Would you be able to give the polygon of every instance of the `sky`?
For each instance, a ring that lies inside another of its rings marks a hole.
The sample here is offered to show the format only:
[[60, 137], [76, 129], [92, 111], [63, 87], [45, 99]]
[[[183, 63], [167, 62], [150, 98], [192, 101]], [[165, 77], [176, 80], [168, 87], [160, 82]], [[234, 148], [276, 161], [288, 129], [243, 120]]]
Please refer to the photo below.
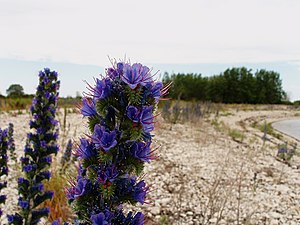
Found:
[[133, 62], [140, 62], [163, 72], [191, 72], [209, 75], [219, 73], [229, 67], [244, 65], [253, 68], [264, 68], [280, 72], [283, 82], [283, 86], [292, 99], [300, 99], [300, 37], [299, 23], [300, 19], [300, 0], [154, 0], [150, 1], [138, 0], [116, 0], [112, 1], [92, 0], [81, 1], [77, 0], [0, 0], [0, 92], [4, 95], [9, 83], [21, 83], [27, 92], [33, 92], [37, 81], [37, 72], [44, 67], [50, 67], [57, 70], [61, 73], [62, 86], [61, 91], [62, 95], [75, 95], [77, 89], [80, 93], [84, 88], [83, 80], [92, 81], [92, 77], [104, 72], [104, 68], [110, 65], [108, 58], [122, 59], [126, 58]]

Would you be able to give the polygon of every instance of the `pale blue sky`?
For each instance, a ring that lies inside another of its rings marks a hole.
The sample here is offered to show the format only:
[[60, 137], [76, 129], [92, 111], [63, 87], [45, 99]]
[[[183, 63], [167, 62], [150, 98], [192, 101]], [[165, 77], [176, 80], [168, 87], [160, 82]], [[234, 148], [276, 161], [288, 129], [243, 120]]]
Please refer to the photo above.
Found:
[[[0, 59], [0, 92], [4, 95], [10, 84], [15, 83], [21, 84], [24, 88], [26, 93], [34, 93], [38, 82], [38, 71], [46, 67], [59, 71], [61, 83], [61, 88], [60, 90], [61, 96], [75, 96], [77, 91], [81, 93], [86, 90], [85, 80], [93, 84], [93, 77], [97, 77], [100, 74], [104, 74], [104, 67], [89, 65], [82, 65], [67, 63], [62, 63], [37, 61], [7, 60]], [[148, 66], [152, 67], [154, 72], [160, 70], [158, 76], [163, 74], [164, 72], [175, 73], [200, 73], [204, 76], [209, 76], [219, 74], [228, 68], [245, 66], [254, 71], [261, 69], [273, 70], [280, 73], [284, 89], [288, 94], [292, 100], [300, 99], [300, 92], [299, 85], [300, 83], [299, 68], [298, 64], [282, 62], [275, 62], [271, 63], [234, 63], [214, 64], [210, 63], [204, 64], [149, 64]]]
[[77, 0], [0, 0], [0, 60], [0, 90], [3, 94], [9, 83], [22, 83], [26, 92], [31, 92], [37, 81], [34, 76], [41, 67], [48, 66], [61, 72], [62, 88], [62, 95], [75, 95], [75, 88], [80, 89], [81, 81], [85, 79], [92, 81], [91, 77], [103, 72], [103, 67], [107, 67], [109, 63], [107, 56], [123, 59], [125, 55], [133, 62], [139, 61], [162, 71], [187, 72], [203, 73], [209, 75], [221, 72], [227, 67], [245, 65], [252, 68], [264, 68], [277, 71], [282, 74], [285, 89], [290, 95], [292, 99], [300, 99], [299, 85], [300, 61], [300, 32], [299, 28], [300, 14], [300, 0], [154, 0], [150, 1], [140, 0], [116, 0], [112, 1], [90, 0], [85, 1]]

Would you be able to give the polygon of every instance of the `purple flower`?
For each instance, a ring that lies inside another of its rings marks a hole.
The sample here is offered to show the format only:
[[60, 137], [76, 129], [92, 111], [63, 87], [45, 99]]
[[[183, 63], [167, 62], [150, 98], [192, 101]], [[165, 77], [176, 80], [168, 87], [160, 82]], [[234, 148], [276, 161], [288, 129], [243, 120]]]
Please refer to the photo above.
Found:
[[95, 151], [93, 146], [91, 142], [90, 144], [89, 141], [87, 139], [83, 138], [80, 139], [80, 144], [78, 148], [77, 149], [76, 156], [80, 158], [78, 159], [87, 159], [96, 156], [96, 151]]
[[14, 220], [14, 215], [7, 215], [8, 222], [9, 224], [13, 222]]
[[143, 86], [147, 86], [146, 85], [153, 82], [151, 72], [150, 74], [150, 70], [147, 66], [143, 66], [141, 72], [142, 76], [142, 80], [140, 84]]
[[151, 82], [150, 71], [151, 70], [147, 67], [139, 63], [136, 63], [131, 66], [130, 64], [125, 64], [123, 70], [123, 74], [121, 77], [121, 78], [125, 83], [129, 85], [131, 89], [135, 89], [139, 84], [143, 86], [144, 86], [148, 83]]
[[75, 192], [75, 187], [71, 187], [67, 189], [66, 190], [66, 196], [69, 201], [71, 201], [75, 200], [75, 196], [74, 198]]
[[7, 215], [8, 223], [10, 224], [15, 222], [15, 224], [23, 224], [23, 218], [18, 214], [14, 214], [16, 215]]
[[150, 146], [151, 142], [146, 143], [140, 142], [135, 142], [131, 147], [131, 154], [136, 158], [141, 160], [145, 162], [150, 162], [151, 156]]
[[134, 187], [133, 199], [142, 204], [144, 204], [145, 198], [147, 193], [148, 187], [146, 187], [146, 185], [144, 181], [143, 180], [141, 181], [140, 182], [136, 184], [135, 189]]
[[82, 115], [85, 116], [93, 116], [97, 115], [97, 112], [95, 106], [95, 101], [88, 98], [83, 98], [82, 102], [82, 106], [80, 110]]
[[33, 98], [32, 102], [32, 106], [35, 107], [38, 102], [36, 98]]
[[108, 68], [107, 70], [107, 74], [110, 78], [114, 80], [118, 75], [117, 71], [116, 70], [112, 68]]
[[117, 71], [119, 75], [123, 73], [124, 65], [126, 65], [122, 62], [118, 62], [120, 63], [117, 63]]
[[[40, 127], [36, 129], [37, 134], [40, 135], [43, 133], [44, 133], [44, 131], [42, 127]], [[32, 121], [31, 120], [31, 122], [32, 122]]]
[[96, 79], [96, 84], [95, 88], [91, 88], [91, 91], [93, 91], [93, 96], [95, 100], [102, 99], [103, 99], [109, 96], [111, 91], [112, 87], [111, 81], [108, 79], [104, 79], [102, 80]]
[[162, 82], [158, 82], [154, 84], [151, 89], [151, 93], [152, 97], [156, 100], [157, 103], [158, 101], [161, 96], [162, 95], [161, 90], [163, 86]]
[[44, 140], [40, 142], [40, 144], [42, 148], [46, 148], [47, 146], [47, 144], [45, 140]]
[[29, 205], [28, 201], [19, 200], [19, 205], [22, 209], [26, 209], [30, 206]]
[[37, 186], [38, 191], [42, 192], [44, 189], [44, 185], [41, 183], [40, 182]]
[[103, 148], [106, 152], [117, 145], [116, 137], [116, 133], [115, 131], [107, 132], [105, 131], [105, 127], [101, 126], [97, 124], [94, 129], [94, 134], [92, 137], [93, 143], [95, 144], [96, 148]]
[[140, 121], [143, 126], [143, 130], [148, 133], [150, 133], [154, 128], [153, 119], [154, 121], [154, 115], [153, 117], [152, 112], [153, 107], [152, 105], [150, 106], [143, 106], [140, 115]]
[[283, 147], [279, 147], [278, 152], [278, 154], [284, 154], [288, 152], [287, 148], [285, 146]]
[[139, 111], [136, 107], [132, 106], [128, 106], [127, 109], [127, 115], [129, 119], [136, 123], [140, 122], [139, 121]]
[[19, 177], [18, 180], [18, 184], [21, 185], [29, 186], [29, 184], [30, 184], [28, 180], [22, 177]]
[[97, 180], [102, 184], [106, 184], [107, 181], [112, 182], [116, 179], [119, 174], [118, 170], [117, 169], [114, 165], [112, 165], [108, 167], [99, 171], [98, 174], [98, 178]]
[[25, 180], [23, 177], [19, 177], [18, 180], [18, 184], [23, 184]]
[[[48, 92], [46, 92], [45, 91], [44, 96], [46, 99], [50, 99], [50, 95], [52, 95]], [[47, 77], [47, 79], [48, 79], [48, 78]]]
[[44, 171], [40, 173], [36, 176], [42, 179], [44, 179], [49, 180], [51, 177], [51, 172], [49, 171]]
[[30, 164], [28, 165], [23, 166], [23, 170], [27, 173], [31, 172], [33, 170], [33, 166]]
[[88, 182], [87, 180], [81, 177], [78, 180], [77, 186], [75, 187], [74, 194], [74, 198], [78, 198], [84, 195], [86, 191], [86, 189]]
[[90, 220], [92, 221], [92, 225], [106, 225], [109, 223], [105, 220], [105, 216], [104, 213], [100, 212], [102, 213], [96, 214], [91, 216]]
[[46, 156], [48, 157], [44, 157], [40, 159], [40, 162], [50, 164], [52, 163], [52, 157], [50, 156]]
[[105, 173], [109, 181], [112, 182], [116, 179], [119, 173], [118, 172], [117, 168], [113, 165], [107, 168]]
[[57, 126], [58, 125], [58, 121], [53, 118], [51, 118], [50, 122], [53, 126]]
[[46, 85], [49, 81], [49, 78], [48, 77], [44, 77], [44, 80], [43, 80]]

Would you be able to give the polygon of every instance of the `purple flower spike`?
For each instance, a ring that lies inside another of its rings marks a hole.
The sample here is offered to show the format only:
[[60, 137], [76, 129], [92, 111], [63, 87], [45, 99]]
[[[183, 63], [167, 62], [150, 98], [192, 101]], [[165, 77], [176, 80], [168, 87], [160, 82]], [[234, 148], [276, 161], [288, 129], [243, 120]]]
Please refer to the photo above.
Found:
[[116, 133], [115, 131], [107, 132], [105, 131], [105, 127], [99, 126], [101, 125], [96, 125], [94, 129], [94, 134], [92, 138], [93, 142], [94, 143], [96, 148], [103, 148], [106, 152], [117, 145], [116, 137]]
[[142, 111], [140, 115], [140, 121], [143, 126], [143, 130], [148, 133], [150, 133], [154, 128], [153, 119], [154, 121], [154, 115], [153, 117], [152, 112], [153, 107], [152, 105], [150, 106], [144, 106], [142, 107]]
[[128, 106], [127, 109], [127, 115], [129, 119], [136, 123], [140, 122], [139, 121], [139, 111], [136, 107], [132, 106]]
[[95, 101], [87, 98], [83, 98], [82, 102], [82, 106], [80, 110], [82, 115], [85, 116], [93, 116], [97, 115], [97, 113], [95, 105]]
[[[137, 203], [145, 204], [149, 188], [141, 177], [143, 166], [156, 157], [151, 149], [151, 141], [153, 136], [151, 132], [154, 128], [154, 109], [161, 97], [166, 93], [167, 89], [162, 83], [153, 80], [152, 70], [138, 62], [133, 64], [112, 60], [112, 67], [105, 69], [105, 77], [95, 78], [95, 85], [91, 86], [87, 83], [89, 92], [83, 99], [80, 109], [83, 116], [88, 117], [88, 125], [89, 131], [86, 138], [82, 138], [76, 151], [79, 161], [77, 178], [70, 180], [70, 187], [66, 191], [68, 202], [74, 208], [77, 215], [76, 224], [104, 225], [119, 224], [144, 225], [145, 221], [144, 215], [140, 213], [123, 211], [122, 204], [126, 202], [133, 204]], [[30, 157], [33, 149], [24, 155]], [[63, 224], [59, 220], [55, 225]]]

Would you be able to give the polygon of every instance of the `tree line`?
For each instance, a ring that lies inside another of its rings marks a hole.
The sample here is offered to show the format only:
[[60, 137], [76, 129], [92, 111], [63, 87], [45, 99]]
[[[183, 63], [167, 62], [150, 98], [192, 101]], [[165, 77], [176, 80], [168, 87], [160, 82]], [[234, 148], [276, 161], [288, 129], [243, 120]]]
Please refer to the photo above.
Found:
[[242, 67], [240, 68], [233, 68], [227, 69], [218, 75], [216, 75], [209, 77], [202, 76], [201, 74], [185, 74], [181, 73], [175, 74], [171, 74], [165, 73], [163, 79], [163, 83], [167, 83], [172, 82], [172, 87], [170, 90], [169, 97], [173, 99], [208, 101], [226, 103], [238, 103], [261, 104], [276, 104], [284, 102], [288, 97], [282, 88], [282, 83], [279, 73], [262, 69], [253, 73], [251, 69]]

